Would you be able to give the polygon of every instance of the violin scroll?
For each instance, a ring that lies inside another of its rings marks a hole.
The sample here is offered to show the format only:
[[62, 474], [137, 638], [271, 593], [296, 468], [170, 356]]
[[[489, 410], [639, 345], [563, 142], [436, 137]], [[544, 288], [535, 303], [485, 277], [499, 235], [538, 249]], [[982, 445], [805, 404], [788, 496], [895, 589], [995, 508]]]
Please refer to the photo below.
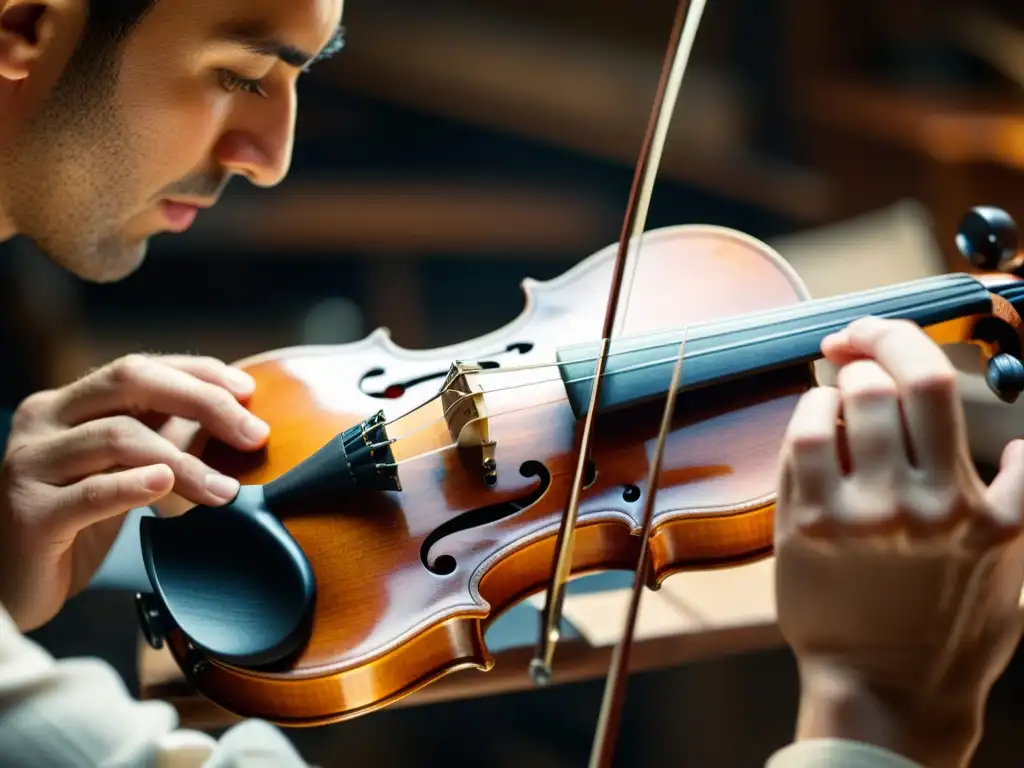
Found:
[[1024, 271], [1018, 259], [1018, 231], [1016, 223], [1008, 213], [999, 208], [988, 206], [978, 206], [970, 210], [961, 220], [955, 240], [958, 250], [972, 265], [981, 270], [1009, 272], [1022, 276], [1017, 272]]
[[986, 380], [991, 390], [1003, 401], [1011, 404], [1015, 402], [1024, 390], [1024, 364], [1019, 359], [1008, 353], [1000, 353], [989, 359], [986, 370]]
[[957, 249], [971, 265], [980, 270], [997, 273], [995, 279], [984, 279], [992, 293], [992, 316], [979, 319], [970, 336], [989, 348], [985, 376], [989, 389], [1005, 403], [1014, 403], [1024, 391], [1024, 363], [1020, 360], [1024, 351], [1024, 321], [1021, 313], [1024, 308], [1024, 289], [1017, 282], [1003, 277], [1024, 278], [1024, 261], [1019, 252], [1018, 228], [1012, 217], [1004, 210], [991, 206], [979, 206], [971, 209], [961, 220], [955, 240]]

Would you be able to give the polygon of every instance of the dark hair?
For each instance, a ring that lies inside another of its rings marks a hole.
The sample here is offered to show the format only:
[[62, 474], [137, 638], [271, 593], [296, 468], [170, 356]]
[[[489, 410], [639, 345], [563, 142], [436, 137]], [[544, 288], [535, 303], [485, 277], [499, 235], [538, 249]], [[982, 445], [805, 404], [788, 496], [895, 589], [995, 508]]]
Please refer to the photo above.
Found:
[[134, 31], [143, 18], [160, 0], [88, 0], [85, 27], [67, 66], [59, 79], [49, 106], [54, 110], [66, 112], [69, 107], [80, 107], [95, 103], [109, 94], [117, 78], [120, 46]]
[[88, 0], [85, 36], [99, 43], [106, 42], [115, 46], [129, 36], [144, 16], [155, 4], [158, 0]]

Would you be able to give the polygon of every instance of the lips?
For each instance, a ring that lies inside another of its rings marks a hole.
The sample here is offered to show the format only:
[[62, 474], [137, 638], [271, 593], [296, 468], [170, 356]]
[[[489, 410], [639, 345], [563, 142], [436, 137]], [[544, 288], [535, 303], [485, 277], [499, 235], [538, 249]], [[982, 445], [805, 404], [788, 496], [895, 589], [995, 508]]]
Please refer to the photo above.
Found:
[[162, 212], [171, 231], [182, 232], [188, 229], [194, 222], [199, 210], [198, 206], [165, 200], [161, 202]]

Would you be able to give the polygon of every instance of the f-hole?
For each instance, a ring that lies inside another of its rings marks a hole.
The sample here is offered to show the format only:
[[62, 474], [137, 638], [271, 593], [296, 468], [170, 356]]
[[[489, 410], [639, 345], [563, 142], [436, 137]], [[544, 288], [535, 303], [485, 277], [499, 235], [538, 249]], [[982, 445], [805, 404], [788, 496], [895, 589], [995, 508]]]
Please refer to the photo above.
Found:
[[531, 460], [522, 464], [519, 471], [524, 478], [535, 477], [540, 479], [535, 487], [522, 497], [465, 512], [443, 523], [428, 535], [421, 546], [421, 561], [427, 570], [439, 576], [445, 576], [454, 572], [458, 564], [454, 557], [446, 553], [432, 557], [431, 550], [445, 538], [460, 532], [488, 525], [516, 514], [529, 507], [541, 498], [548, 489], [551, 479], [550, 473], [544, 464]]
[[[377, 367], [368, 371], [361, 377], [359, 386], [362, 392], [371, 397], [382, 399], [395, 399], [403, 396], [408, 389], [417, 385], [433, 380], [442, 380], [448, 375], [448, 369], [441, 371], [436, 370], [398, 380], [373, 381], [386, 376], [387, 372], [383, 367]], [[534, 344], [527, 342], [517, 342], [508, 344], [504, 350], [498, 351], [487, 357], [498, 358], [514, 354], [525, 355], [532, 351]], [[501, 362], [494, 359], [476, 360], [473, 364], [477, 365], [484, 369], [496, 369], [501, 367]]]

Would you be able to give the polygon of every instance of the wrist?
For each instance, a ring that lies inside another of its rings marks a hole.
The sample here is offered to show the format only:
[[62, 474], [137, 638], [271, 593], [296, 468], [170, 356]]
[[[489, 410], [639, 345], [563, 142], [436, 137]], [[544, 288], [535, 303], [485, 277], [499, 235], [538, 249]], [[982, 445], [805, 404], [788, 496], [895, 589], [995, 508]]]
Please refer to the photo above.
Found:
[[983, 697], [952, 698], [939, 695], [917, 698], [903, 697], [862, 684], [840, 679], [832, 673], [803, 677], [796, 736], [796, 741], [831, 738], [848, 740], [876, 746], [906, 758], [926, 768], [962, 768], [967, 765], [980, 739], [983, 719]]

